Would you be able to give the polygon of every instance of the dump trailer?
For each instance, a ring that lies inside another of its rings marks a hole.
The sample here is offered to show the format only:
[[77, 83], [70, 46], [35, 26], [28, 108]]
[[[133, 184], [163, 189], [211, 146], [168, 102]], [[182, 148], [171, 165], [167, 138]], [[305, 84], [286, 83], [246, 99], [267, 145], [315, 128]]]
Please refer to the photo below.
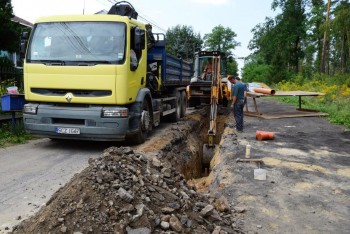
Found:
[[57, 139], [89, 140], [98, 141], [118, 141], [131, 140], [136, 143], [144, 142], [148, 134], [164, 119], [175, 122], [185, 115], [187, 105], [186, 86], [190, 84], [190, 80], [193, 72], [192, 64], [166, 53], [165, 47], [166, 41], [164, 34], [152, 33], [152, 27], [137, 20], [137, 13], [130, 3], [124, 1], [114, 4], [107, 15], [73, 15], [42, 17], [37, 20], [30, 35], [22, 34], [21, 51], [25, 53], [24, 64], [24, 89], [26, 103], [23, 110], [24, 129], [32, 135]]

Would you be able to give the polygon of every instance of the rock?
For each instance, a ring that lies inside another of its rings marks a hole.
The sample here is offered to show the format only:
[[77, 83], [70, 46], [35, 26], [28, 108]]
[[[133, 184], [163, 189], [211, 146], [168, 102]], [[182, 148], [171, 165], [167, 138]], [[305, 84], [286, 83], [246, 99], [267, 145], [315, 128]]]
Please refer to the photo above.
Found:
[[176, 216], [172, 216], [169, 221], [170, 227], [172, 230], [177, 232], [181, 233], [183, 229], [182, 225], [178, 218]]
[[67, 227], [63, 225], [60, 229], [60, 230], [62, 233], [66, 233], [67, 231]]
[[212, 234], [220, 234], [221, 228], [220, 226], [215, 226], [214, 231], [213, 230]]
[[207, 205], [207, 206], [203, 208], [200, 212], [200, 215], [203, 217], [207, 216], [211, 214], [214, 208], [212, 205]]
[[127, 234], [150, 234], [151, 232], [152, 231], [148, 228], [144, 227], [133, 229], [128, 226], [127, 228], [126, 226], [126, 230]]
[[181, 191], [180, 194], [182, 195], [183, 199], [186, 199], [187, 200], [191, 198], [183, 191]]
[[213, 204], [216, 209], [220, 212], [226, 212], [230, 210], [230, 206], [227, 200], [224, 196], [221, 196], [221, 197], [215, 200], [214, 204]]
[[155, 157], [153, 157], [152, 161], [152, 165], [158, 168], [161, 166], [161, 163], [159, 159]]
[[162, 213], [167, 214], [173, 213], [175, 210], [175, 209], [168, 207], [164, 207], [161, 209]]
[[211, 219], [218, 221], [221, 221], [222, 219], [219, 214], [217, 210], [213, 209], [211, 215], [210, 214]]
[[171, 176], [171, 169], [169, 168], [163, 168], [161, 171], [161, 172], [164, 176], [165, 177], [170, 178]]
[[238, 213], [243, 213], [247, 210], [246, 209], [245, 207], [235, 206], [234, 209], [235, 212]]
[[133, 218], [133, 222], [134, 221], [140, 217], [144, 214], [145, 206], [144, 204], [140, 204], [136, 205], [137, 214], [133, 216], [132, 220]]
[[170, 226], [170, 224], [168, 222], [162, 221], [161, 224], [160, 223], [162, 229], [164, 230], [168, 230]]
[[126, 202], [130, 202], [134, 199], [132, 195], [128, 193], [125, 189], [121, 188], [120, 189], [119, 187], [118, 194], [121, 198], [122, 199], [126, 201]]
[[169, 222], [171, 216], [169, 215], [164, 215], [161, 217], [161, 221], [164, 221]]

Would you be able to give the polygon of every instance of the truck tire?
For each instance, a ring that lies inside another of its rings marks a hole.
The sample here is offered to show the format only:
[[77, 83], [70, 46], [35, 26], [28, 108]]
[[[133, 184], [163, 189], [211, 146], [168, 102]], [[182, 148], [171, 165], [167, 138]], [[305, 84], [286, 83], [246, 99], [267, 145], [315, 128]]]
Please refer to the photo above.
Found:
[[175, 98], [176, 96], [175, 101], [175, 105], [174, 107], [176, 111], [173, 113], [169, 115], [169, 120], [172, 122], [176, 122], [180, 120], [181, 116], [181, 95], [179, 91], [176, 91]]
[[180, 116], [181, 118], [185, 116], [188, 103], [187, 102], [187, 98], [186, 93], [185, 91], [181, 91], [181, 112]]
[[139, 130], [137, 134], [132, 138], [132, 141], [136, 144], [140, 144], [144, 143], [148, 135], [151, 131], [152, 129], [152, 125], [150, 113], [150, 108], [146, 100], [144, 100], [142, 104], [142, 111], [141, 116], [139, 122]]

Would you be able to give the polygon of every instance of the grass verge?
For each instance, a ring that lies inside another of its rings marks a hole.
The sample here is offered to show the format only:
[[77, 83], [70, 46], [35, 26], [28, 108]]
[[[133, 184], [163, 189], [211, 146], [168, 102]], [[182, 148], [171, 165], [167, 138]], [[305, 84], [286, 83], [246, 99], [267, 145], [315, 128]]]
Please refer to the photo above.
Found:
[[0, 147], [7, 147], [13, 145], [19, 144], [23, 144], [35, 138], [29, 134], [26, 133], [23, 126], [23, 122], [21, 121], [16, 121], [15, 125], [13, 127], [11, 122], [6, 123], [2, 123], [0, 126]]

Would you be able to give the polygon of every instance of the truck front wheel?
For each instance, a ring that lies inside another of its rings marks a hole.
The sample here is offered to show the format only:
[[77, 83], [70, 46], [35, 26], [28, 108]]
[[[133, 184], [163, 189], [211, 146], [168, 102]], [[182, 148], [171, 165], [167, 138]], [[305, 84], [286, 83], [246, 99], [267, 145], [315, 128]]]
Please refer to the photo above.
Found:
[[133, 142], [137, 144], [139, 144], [144, 143], [149, 133], [151, 132], [152, 128], [152, 124], [150, 112], [150, 108], [146, 100], [144, 100], [142, 106], [142, 111], [141, 116], [139, 122], [139, 130], [135, 137], [133, 138]]

